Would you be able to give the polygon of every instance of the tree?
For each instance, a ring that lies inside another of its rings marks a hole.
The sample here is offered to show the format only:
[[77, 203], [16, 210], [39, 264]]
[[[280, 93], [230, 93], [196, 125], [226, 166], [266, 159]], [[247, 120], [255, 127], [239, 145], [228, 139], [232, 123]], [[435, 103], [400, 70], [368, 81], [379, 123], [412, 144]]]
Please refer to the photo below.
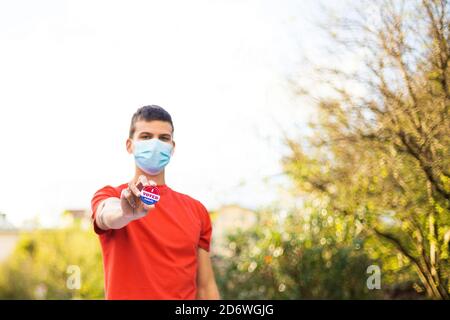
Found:
[[[449, 81], [450, 35], [449, 3], [445, 0], [401, 1], [385, 0], [375, 2], [365, 2], [346, 17], [337, 19], [331, 33], [336, 52], [354, 53], [363, 58], [363, 64], [353, 73], [334, 67], [321, 67], [317, 70], [335, 92], [334, 98], [320, 97], [316, 99], [319, 118], [311, 123], [315, 135], [300, 141], [294, 138], [286, 138], [291, 154], [284, 159], [285, 170], [303, 193], [327, 199], [329, 209], [343, 216], [353, 216], [360, 220], [368, 236], [374, 236], [391, 255], [399, 253], [414, 267], [428, 296], [440, 299], [450, 299], [450, 281], [449, 245], [450, 237], [450, 119], [449, 115], [450, 95]], [[364, 94], [356, 94], [353, 90], [356, 85], [364, 87]]]

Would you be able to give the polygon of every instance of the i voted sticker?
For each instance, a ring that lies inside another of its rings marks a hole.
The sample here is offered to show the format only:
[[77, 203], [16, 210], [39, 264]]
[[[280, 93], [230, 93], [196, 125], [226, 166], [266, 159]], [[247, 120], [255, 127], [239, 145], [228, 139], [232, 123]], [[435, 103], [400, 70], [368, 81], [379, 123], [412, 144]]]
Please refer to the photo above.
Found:
[[160, 193], [159, 189], [155, 186], [145, 186], [141, 191], [140, 198], [142, 202], [148, 205], [152, 205], [156, 203], [160, 200]]

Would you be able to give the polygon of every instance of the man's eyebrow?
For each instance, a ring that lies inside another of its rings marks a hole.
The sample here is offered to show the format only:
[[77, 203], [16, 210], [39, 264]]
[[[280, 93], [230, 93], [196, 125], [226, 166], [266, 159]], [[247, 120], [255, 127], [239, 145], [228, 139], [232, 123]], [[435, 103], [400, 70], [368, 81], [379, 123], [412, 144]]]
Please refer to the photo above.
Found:
[[[140, 134], [139, 132], [139, 136], [146, 135], [154, 136], [154, 134], [150, 132], [141, 132]], [[163, 133], [158, 135], [161, 136], [159, 137], [164, 136], [171, 137], [171, 134], [169, 133]]]

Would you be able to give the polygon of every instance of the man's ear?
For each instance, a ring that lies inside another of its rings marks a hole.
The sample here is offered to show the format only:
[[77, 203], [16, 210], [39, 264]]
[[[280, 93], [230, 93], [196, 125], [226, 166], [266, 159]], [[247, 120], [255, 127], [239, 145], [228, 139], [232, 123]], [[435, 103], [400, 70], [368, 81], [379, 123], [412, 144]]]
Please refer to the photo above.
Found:
[[129, 154], [133, 154], [133, 144], [131, 139], [129, 137], [126, 141], [126, 149]]
[[171, 156], [173, 156], [175, 149], [176, 144], [175, 141], [172, 140], [173, 146], [171, 153]]

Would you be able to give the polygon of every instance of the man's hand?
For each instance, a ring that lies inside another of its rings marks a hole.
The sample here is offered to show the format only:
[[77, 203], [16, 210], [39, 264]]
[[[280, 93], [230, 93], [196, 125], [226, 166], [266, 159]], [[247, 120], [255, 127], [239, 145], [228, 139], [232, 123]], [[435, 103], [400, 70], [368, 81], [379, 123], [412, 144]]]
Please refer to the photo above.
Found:
[[140, 192], [144, 187], [149, 185], [156, 186], [155, 182], [147, 180], [146, 176], [141, 175], [136, 183], [131, 182], [128, 184], [128, 188], [123, 190], [121, 194], [120, 202], [123, 214], [123, 216], [130, 219], [130, 221], [139, 219], [146, 216], [150, 210], [154, 209], [155, 205], [148, 205], [142, 202], [140, 198]]
[[119, 229], [125, 226], [130, 222], [146, 216], [149, 212], [156, 207], [153, 205], [147, 205], [140, 200], [140, 191], [146, 186], [151, 185], [155, 187], [156, 183], [152, 181], [148, 181], [146, 177], [143, 175], [138, 178], [136, 182], [130, 182], [127, 188], [122, 191], [120, 199], [116, 198], [109, 198], [100, 203], [96, 212], [96, 222], [98, 227], [103, 230], [114, 229]]

